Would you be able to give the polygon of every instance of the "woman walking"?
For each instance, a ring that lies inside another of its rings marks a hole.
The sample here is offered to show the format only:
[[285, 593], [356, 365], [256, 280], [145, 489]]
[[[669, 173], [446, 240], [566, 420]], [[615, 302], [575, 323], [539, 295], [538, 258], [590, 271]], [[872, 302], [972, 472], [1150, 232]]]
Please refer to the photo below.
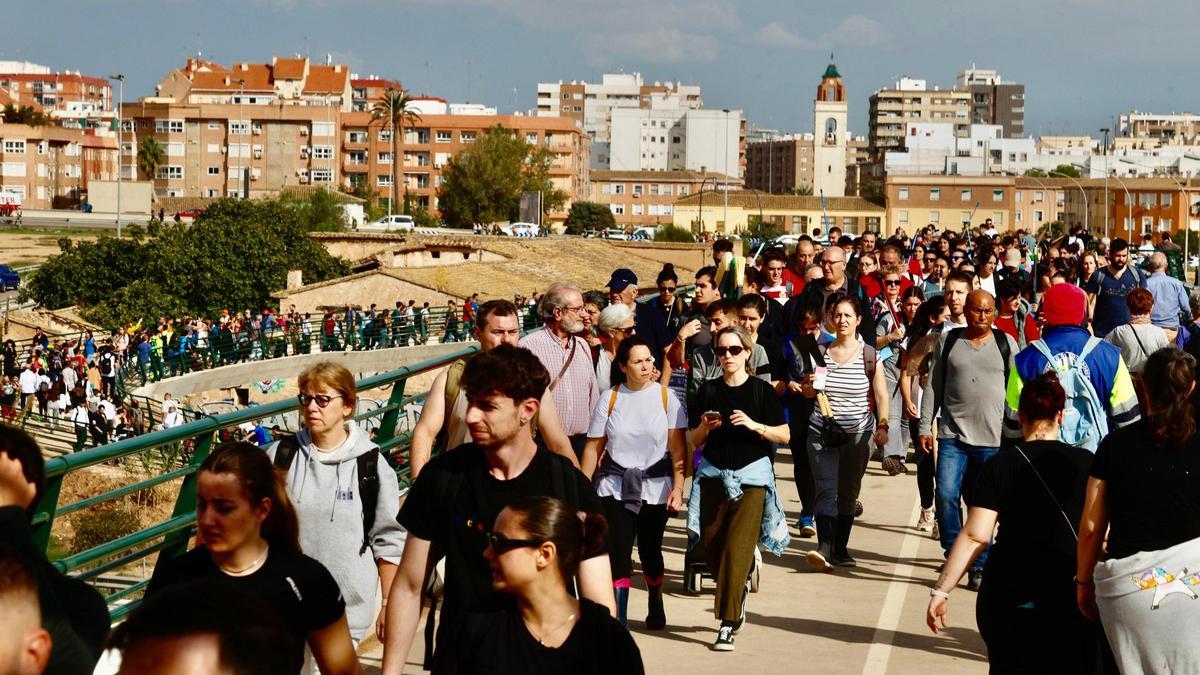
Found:
[[847, 295], [836, 300], [831, 311], [836, 337], [821, 353], [827, 372], [822, 383], [816, 373], [809, 374], [802, 385], [805, 395], [817, 397], [818, 403], [810, 419], [807, 450], [812, 467], [816, 492], [816, 519], [818, 547], [805, 556], [811, 567], [830, 572], [835, 564], [850, 567], [857, 565], [847, 548], [855, 516], [862, 478], [868, 462], [872, 440], [881, 447], [887, 444], [889, 421], [889, 397], [883, 368], [877, 367], [877, 352], [872, 346], [862, 343], [856, 335], [862, 319], [857, 301]]
[[649, 347], [642, 338], [632, 337], [620, 342], [611, 378], [614, 387], [603, 392], [592, 415], [580, 469], [595, 482], [609, 528], [609, 554], [619, 622], [626, 625], [632, 568], [632, 550], [635, 539], [648, 592], [647, 629], [662, 629], [666, 623], [663, 601], [664, 565], [662, 543], [668, 517], [682, 507], [687, 420], [677, 397], [653, 378], [654, 360]]
[[635, 317], [626, 304], [618, 303], [604, 308], [600, 313], [596, 327], [600, 343], [600, 348], [595, 361], [595, 368], [598, 388], [602, 393], [612, 388], [611, 377], [620, 343], [635, 333]]
[[1083, 514], [1080, 524], [1076, 577], [1078, 607], [1087, 618], [1100, 619], [1122, 673], [1200, 673], [1200, 625], [1193, 616], [1200, 559], [1200, 495], [1193, 472], [1200, 477], [1200, 449], [1190, 395], [1196, 386], [1197, 360], [1174, 347], [1152, 353], [1143, 372], [1147, 404], [1141, 420], [1111, 432], [1101, 443], [1092, 464]]
[[876, 340], [874, 344], [883, 367], [889, 399], [889, 426], [897, 427], [897, 432], [889, 435], [888, 442], [883, 448], [882, 468], [891, 476], [908, 472], [905, 461], [911, 437], [907, 425], [903, 425], [904, 413], [904, 399], [900, 389], [902, 352], [909, 325], [923, 300], [923, 293], [920, 288], [913, 286], [906, 290], [902, 299], [899, 289], [902, 277], [898, 266], [885, 267], [882, 274], [884, 290], [877, 301]]
[[726, 327], [713, 336], [713, 350], [722, 368], [722, 378], [704, 381], [698, 389], [694, 406], [689, 407], [689, 439], [694, 446], [704, 445], [703, 457], [697, 470], [689, 506], [688, 530], [700, 533], [705, 559], [716, 582], [715, 616], [721, 622], [713, 648], [717, 651], [733, 651], [735, 634], [743, 625], [755, 547], [760, 545], [780, 555], [791, 540], [776, 491], [771, 455], [775, 443], [787, 443], [790, 436], [780, 403], [771, 385], [747, 372], [746, 363], [754, 344], [741, 327]]
[[[947, 627], [951, 593], [989, 542], [998, 522], [1002, 526], [988, 556], [976, 605], [977, 624], [987, 647], [992, 673], [1091, 673], [1095, 654], [1095, 629], [1075, 608], [1073, 576], [1076, 564], [1075, 523], [1079, 522], [1092, 454], [1086, 450], [1062, 443], [1058, 438], [1066, 396], [1055, 372], [1041, 374], [1022, 389], [1018, 411], [1024, 442], [1004, 450], [986, 462], [975, 485], [969, 516], [932, 591], [926, 621], [933, 632]], [[1072, 647], [1068, 650], [1029, 650], [1028, 645], [1049, 634]]]

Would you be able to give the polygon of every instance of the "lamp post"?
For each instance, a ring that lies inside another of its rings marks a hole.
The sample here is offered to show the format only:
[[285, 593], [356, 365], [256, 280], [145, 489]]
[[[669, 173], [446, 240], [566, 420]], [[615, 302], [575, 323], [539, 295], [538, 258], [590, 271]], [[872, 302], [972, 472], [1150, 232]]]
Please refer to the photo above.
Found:
[[[724, 116], [722, 127], [723, 131], [724, 159], [723, 168], [723, 173], [728, 177], [728, 119], [729, 109], [722, 109]], [[724, 204], [723, 221], [728, 228], [728, 184], [723, 189], [724, 195]]]
[[699, 222], [698, 229], [701, 233], [705, 231], [705, 227], [703, 219], [703, 197], [704, 185], [707, 181], [712, 180], [715, 188], [716, 181], [715, 177], [707, 176], [702, 178], [699, 191], [699, 204], [698, 208], [699, 212]]
[[1054, 171], [1049, 171], [1048, 175], [1053, 176], [1057, 175], [1057, 176], [1069, 179], [1080, 189], [1082, 202], [1084, 207], [1084, 225], [1085, 231], [1088, 230], [1088, 212], [1089, 210], [1087, 202], [1086, 192], [1079, 181], [1073, 177], [1063, 173]]
[[[245, 123], [244, 116], [244, 91], [245, 79], [239, 79], [234, 81], [239, 85], [239, 129], [243, 129], [242, 125]], [[242, 145], [239, 141], [238, 146], [238, 153], [236, 175], [237, 173], [237, 190], [239, 198], [242, 196], [242, 153], [241, 149]], [[244, 130], [248, 132], [248, 125]]]
[[117, 107], [118, 137], [118, 157], [117, 192], [116, 236], [119, 240], [121, 236], [122, 196], [123, 150], [123, 119], [122, 115], [123, 99], [123, 85], [125, 77], [121, 72], [110, 76], [109, 79], [113, 79], [119, 81], [119, 102]]
[[1103, 155], [1105, 159], [1104, 164], [1105, 177], [1104, 198], [1106, 207], [1105, 211], [1104, 232], [1104, 237], [1108, 236], [1109, 223], [1108, 198], [1108, 181], [1110, 173], [1108, 147], [1108, 140], [1110, 129], [1106, 127], [1100, 129], [1104, 136], [1104, 140]]
[[1113, 179], [1117, 181], [1124, 191], [1125, 195], [1126, 206], [1128, 211], [1128, 221], [1129, 225], [1125, 228], [1132, 238], [1133, 224], [1134, 220], [1133, 203], [1130, 192], [1127, 187], [1121, 179], [1115, 175], [1113, 175]]

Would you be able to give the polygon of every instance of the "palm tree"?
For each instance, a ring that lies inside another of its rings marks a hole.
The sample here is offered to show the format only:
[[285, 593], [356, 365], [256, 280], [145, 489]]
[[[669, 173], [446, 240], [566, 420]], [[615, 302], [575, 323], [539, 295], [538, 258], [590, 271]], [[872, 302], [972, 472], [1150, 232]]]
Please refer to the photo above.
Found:
[[137, 155], [137, 160], [139, 168], [146, 174], [149, 180], [153, 181], [155, 177], [156, 169], [162, 165], [164, 161], [164, 150], [161, 144], [152, 136], [144, 136], [138, 148]]
[[[392, 130], [392, 182], [389, 209], [390, 214], [398, 196], [398, 184], [404, 174], [400, 170], [399, 141], [404, 132], [405, 127], [420, 121], [421, 117], [415, 108], [414, 99], [407, 91], [389, 88], [383, 93], [383, 98], [375, 103], [371, 111], [372, 121], [381, 121]], [[405, 207], [407, 212], [407, 185], [405, 185]]]

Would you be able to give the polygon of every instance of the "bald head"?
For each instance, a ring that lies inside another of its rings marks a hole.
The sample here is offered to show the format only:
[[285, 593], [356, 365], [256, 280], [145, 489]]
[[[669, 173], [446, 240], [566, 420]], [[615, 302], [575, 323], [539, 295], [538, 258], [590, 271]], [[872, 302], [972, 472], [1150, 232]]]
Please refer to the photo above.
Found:
[[980, 289], [976, 289], [967, 294], [964, 312], [968, 330], [973, 335], [980, 335], [990, 330], [995, 312], [995, 301], [991, 293]]
[[840, 247], [836, 246], [832, 246], [822, 253], [821, 263], [824, 278], [827, 283], [827, 288], [838, 288], [842, 286], [845, 280], [846, 260], [846, 252]]
[[1167, 259], [1165, 254], [1161, 252], [1154, 252], [1150, 257], [1147, 264], [1147, 269], [1152, 273], [1162, 272], [1166, 270], [1168, 265]]

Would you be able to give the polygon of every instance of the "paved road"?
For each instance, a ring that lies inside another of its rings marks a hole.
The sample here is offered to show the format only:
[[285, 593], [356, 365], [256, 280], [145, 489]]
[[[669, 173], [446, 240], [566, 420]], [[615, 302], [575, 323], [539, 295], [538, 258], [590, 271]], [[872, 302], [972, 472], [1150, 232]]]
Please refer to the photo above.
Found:
[[[815, 545], [812, 540], [796, 540], [781, 559], [767, 553], [760, 591], [748, 603], [748, 624], [737, 637], [734, 653], [718, 653], [710, 650], [717, 623], [713, 618], [711, 584], [703, 595], [694, 598], [683, 593], [681, 571], [685, 539], [682, 519], [672, 519], [665, 542], [668, 568], [667, 629], [656, 633], [644, 630], [645, 593], [638, 577], [629, 608], [630, 625], [650, 674], [742, 673], [947, 673], [966, 674], [987, 672], [984, 646], [975, 628], [974, 595], [961, 586], [951, 597], [950, 629], [934, 637], [924, 623], [924, 612], [942, 555], [937, 543], [913, 528], [918, 508], [915, 474], [889, 477], [873, 461], [862, 486], [865, 512], [854, 530], [850, 547], [860, 566], [827, 574], [809, 571], [802, 554]], [[783, 450], [777, 463], [784, 506], [793, 517], [798, 508], [789, 454]], [[374, 638], [361, 646], [368, 672], [376, 672], [380, 650]], [[423, 651], [419, 634], [406, 673], [420, 673], [419, 658]]]

